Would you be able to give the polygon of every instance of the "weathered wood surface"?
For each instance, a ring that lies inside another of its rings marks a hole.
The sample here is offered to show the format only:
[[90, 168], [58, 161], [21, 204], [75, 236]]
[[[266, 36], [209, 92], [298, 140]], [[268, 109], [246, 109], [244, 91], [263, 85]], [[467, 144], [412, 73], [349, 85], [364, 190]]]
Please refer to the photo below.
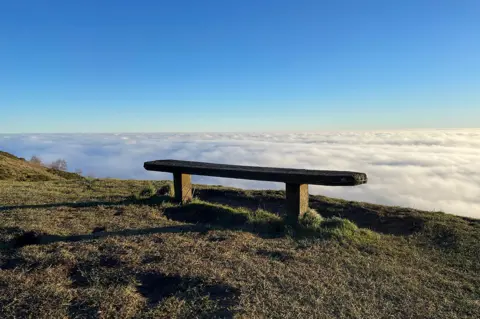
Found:
[[144, 169], [151, 171], [156, 171], [197, 175], [242, 179], [281, 182], [293, 184], [305, 184], [335, 186], [351, 186], [367, 183], [367, 177], [365, 173], [346, 171], [312, 170], [301, 169], [279, 168], [252, 166], [231, 165], [190, 161], [170, 160], [157, 160], [144, 163]]

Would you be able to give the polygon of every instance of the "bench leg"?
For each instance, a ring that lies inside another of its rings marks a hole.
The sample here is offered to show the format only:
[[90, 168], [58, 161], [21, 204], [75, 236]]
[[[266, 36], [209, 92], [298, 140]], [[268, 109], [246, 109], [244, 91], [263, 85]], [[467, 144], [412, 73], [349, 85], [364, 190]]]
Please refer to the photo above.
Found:
[[190, 174], [174, 173], [173, 172], [174, 180], [174, 195], [176, 200], [183, 203], [187, 202], [191, 200], [192, 200], [192, 193], [191, 176]]
[[296, 225], [300, 216], [308, 210], [309, 193], [308, 192], [308, 184], [296, 184], [286, 183], [286, 200], [287, 218], [286, 222], [291, 225]]

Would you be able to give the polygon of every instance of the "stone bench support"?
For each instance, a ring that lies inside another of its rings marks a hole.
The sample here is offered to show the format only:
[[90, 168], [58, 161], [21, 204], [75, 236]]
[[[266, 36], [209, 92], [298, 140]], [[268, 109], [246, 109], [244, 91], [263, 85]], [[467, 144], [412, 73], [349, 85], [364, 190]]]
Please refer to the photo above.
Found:
[[191, 174], [175, 173], [173, 174], [174, 180], [174, 196], [177, 201], [184, 203], [188, 202], [192, 200], [192, 195]]
[[290, 224], [297, 224], [298, 220], [308, 209], [309, 201], [308, 184], [298, 184], [286, 183], [286, 207], [288, 222]]

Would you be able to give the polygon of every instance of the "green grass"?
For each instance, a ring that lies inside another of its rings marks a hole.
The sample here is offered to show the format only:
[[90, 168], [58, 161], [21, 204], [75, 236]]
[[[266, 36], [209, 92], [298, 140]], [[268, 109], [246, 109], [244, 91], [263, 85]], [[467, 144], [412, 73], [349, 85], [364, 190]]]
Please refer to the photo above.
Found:
[[312, 209], [300, 220], [301, 227], [294, 230], [283, 224], [283, 191], [245, 191], [231, 188], [195, 186], [196, 200], [182, 206], [171, 200], [171, 183], [159, 181], [142, 181], [106, 179], [57, 180], [47, 181], [0, 181], [0, 312], [3, 318], [189, 318], [196, 317], [279, 318], [475, 318], [480, 316], [480, 221], [441, 213], [423, 212], [401, 207], [390, 207], [312, 196], [310, 200]]

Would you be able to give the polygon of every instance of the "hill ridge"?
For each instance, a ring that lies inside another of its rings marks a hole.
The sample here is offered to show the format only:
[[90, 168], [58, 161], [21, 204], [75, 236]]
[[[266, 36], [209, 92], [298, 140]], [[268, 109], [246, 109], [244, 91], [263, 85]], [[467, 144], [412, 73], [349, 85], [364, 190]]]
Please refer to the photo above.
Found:
[[73, 180], [82, 179], [83, 177], [75, 173], [63, 171], [57, 169], [46, 167], [42, 165], [29, 162], [25, 159], [4, 151], [0, 151], [0, 180], [25, 181], [39, 181], [62, 180]]

